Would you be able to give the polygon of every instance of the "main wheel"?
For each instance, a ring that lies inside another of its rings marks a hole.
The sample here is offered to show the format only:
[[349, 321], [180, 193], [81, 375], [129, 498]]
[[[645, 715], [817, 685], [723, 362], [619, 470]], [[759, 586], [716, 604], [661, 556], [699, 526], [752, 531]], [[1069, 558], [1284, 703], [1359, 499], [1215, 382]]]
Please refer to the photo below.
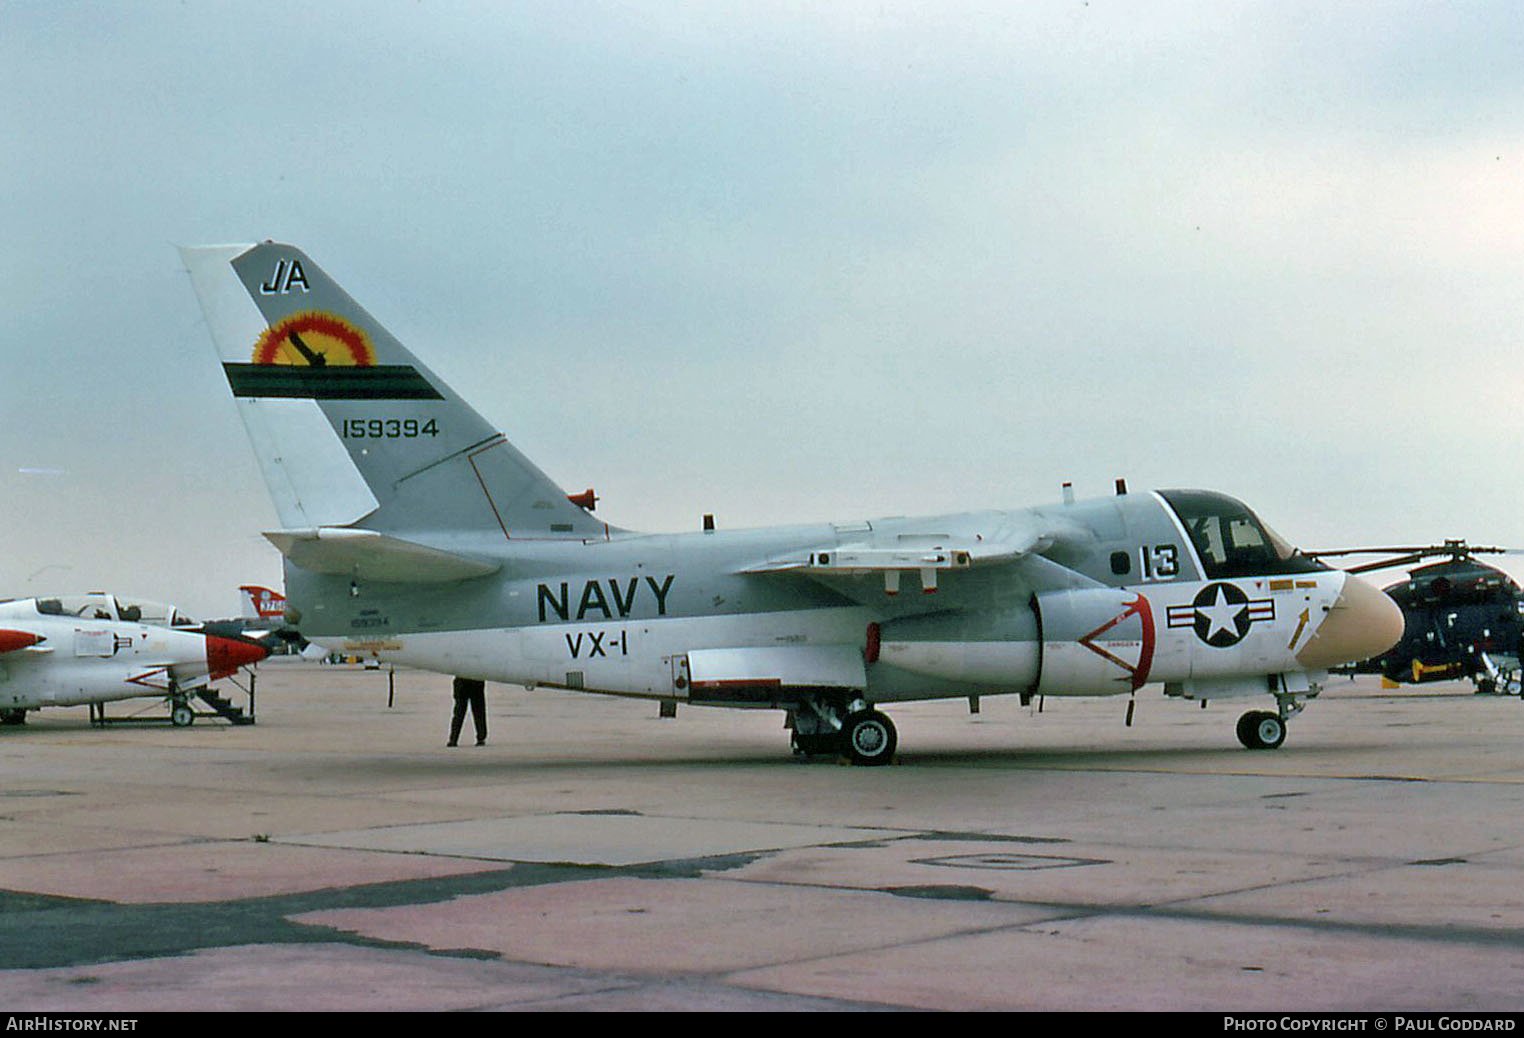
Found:
[[824, 756], [835, 756], [841, 752], [842, 740], [841, 734], [835, 731], [822, 734], [804, 734], [794, 733], [791, 738], [791, 744], [794, 754], [801, 757]]
[[1276, 713], [1252, 711], [1243, 715], [1239, 720], [1237, 726], [1237, 734], [1240, 741], [1247, 749], [1277, 749], [1284, 741], [1286, 734], [1286, 725]]
[[842, 733], [843, 749], [851, 762], [860, 765], [884, 765], [892, 761], [897, 744], [897, 733], [893, 724], [888, 717], [874, 710], [866, 710], [848, 716], [843, 722]]
[[176, 727], [187, 727], [193, 724], [195, 713], [188, 703], [178, 702], [172, 705], [170, 715], [172, 725]]

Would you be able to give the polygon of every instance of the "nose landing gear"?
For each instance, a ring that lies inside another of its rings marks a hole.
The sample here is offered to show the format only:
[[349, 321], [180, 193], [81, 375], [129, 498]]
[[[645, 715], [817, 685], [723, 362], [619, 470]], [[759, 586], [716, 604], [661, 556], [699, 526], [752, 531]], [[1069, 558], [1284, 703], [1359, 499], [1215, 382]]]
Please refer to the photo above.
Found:
[[1258, 711], [1250, 711], [1241, 716], [1236, 729], [1239, 740], [1247, 749], [1277, 749], [1284, 741], [1286, 734], [1286, 724], [1277, 713]]
[[1278, 712], [1251, 711], [1242, 715], [1237, 724], [1236, 732], [1241, 744], [1252, 750], [1279, 748], [1285, 740], [1288, 721], [1306, 708], [1300, 697], [1314, 697], [1322, 690], [1319, 685], [1308, 680], [1305, 675], [1292, 676], [1282, 675], [1278, 687], [1272, 690], [1278, 706]]

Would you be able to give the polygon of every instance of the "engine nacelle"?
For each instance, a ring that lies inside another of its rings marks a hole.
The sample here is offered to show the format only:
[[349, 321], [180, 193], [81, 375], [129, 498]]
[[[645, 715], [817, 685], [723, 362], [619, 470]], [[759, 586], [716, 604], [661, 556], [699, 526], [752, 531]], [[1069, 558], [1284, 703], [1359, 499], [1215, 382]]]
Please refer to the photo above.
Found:
[[[1175, 682], [1229, 672], [1238, 661], [1200, 644], [1191, 624], [1174, 617], [1194, 618], [1193, 605], [1168, 606], [1135, 589], [1088, 588], [1037, 593], [1027, 604], [999, 612], [941, 613], [884, 622], [876, 643], [878, 660], [921, 676], [986, 687], [993, 691], [1088, 696], [1132, 693], [1148, 682]], [[1193, 587], [1173, 588], [1175, 599]], [[1285, 668], [1266, 667], [1266, 673]], [[1212, 651], [1213, 659], [1199, 658]]]
[[1151, 679], [1158, 634], [1149, 598], [1136, 591], [1105, 588], [1043, 592], [1033, 598], [1041, 628], [1041, 670], [1036, 692], [1055, 695], [1103, 695], [1133, 692]]
[[877, 658], [888, 664], [922, 676], [982, 686], [1001, 691], [1026, 692], [1037, 684], [1040, 666], [1040, 650], [1037, 618], [1030, 606], [1019, 606], [1002, 612], [944, 613], [898, 619], [884, 623], [879, 634]]

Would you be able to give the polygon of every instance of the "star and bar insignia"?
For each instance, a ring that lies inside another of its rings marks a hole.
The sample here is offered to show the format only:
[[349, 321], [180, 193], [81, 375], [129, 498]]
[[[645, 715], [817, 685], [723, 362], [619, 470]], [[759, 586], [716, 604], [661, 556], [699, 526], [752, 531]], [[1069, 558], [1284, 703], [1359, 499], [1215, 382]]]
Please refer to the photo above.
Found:
[[1234, 646], [1247, 635], [1253, 624], [1275, 620], [1275, 602], [1270, 598], [1252, 599], [1241, 589], [1232, 583], [1218, 582], [1206, 585], [1190, 603], [1167, 607], [1167, 622], [1170, 629], [1192, 627], [1198, 637], [1209, 646], [1223, 648]]

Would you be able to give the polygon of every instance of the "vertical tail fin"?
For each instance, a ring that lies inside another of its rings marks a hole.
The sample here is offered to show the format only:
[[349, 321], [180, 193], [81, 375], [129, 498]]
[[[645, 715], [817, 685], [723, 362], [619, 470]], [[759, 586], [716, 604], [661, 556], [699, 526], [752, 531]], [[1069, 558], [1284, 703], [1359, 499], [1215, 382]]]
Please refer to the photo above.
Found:
[[242, 603], [241, 619], [266, 620], [277, 620], [282, 618], [285, 610], [286, 600], [284, 595], [264, 587], [253, 585], [243, 585], [239, 587]]
[[582, 509], [297, 248], [268, 241], [260, 245], [192, 247], [180, 249], [283, 526], [292, 529], [351, 526], [438, 545], [464, 535], [479, 543], [482, 534], [507, 540], [605, 538], [609, 528]]

